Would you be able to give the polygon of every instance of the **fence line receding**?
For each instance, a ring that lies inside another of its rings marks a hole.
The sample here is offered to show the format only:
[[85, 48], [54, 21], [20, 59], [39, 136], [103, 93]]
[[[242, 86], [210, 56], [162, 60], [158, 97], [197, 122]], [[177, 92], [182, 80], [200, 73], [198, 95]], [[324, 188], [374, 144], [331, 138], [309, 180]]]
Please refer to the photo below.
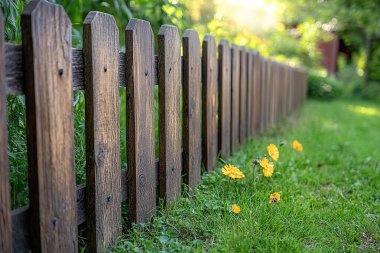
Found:
[[[169, 205], [181, 196], [183, 183], [189, 186], [190, 196], [200, 181], [202, 165], [208, 172], [216, 169], [218, 156], [227, 157], [250, 139], [266, 131], [269, 127], [301, 106], [306, 97], [307, 75], [305, 71], [260, 56], [258, 52], [221, 40], [217, 46], [213, 35], [206, 35], [201, 43], [197, 31], [187, 29], [181, 38], [176, 26], [163, 25], [158, 34], [158, 55], [154, 56], [154, 36], [149, 22], [132, 18], [124, 31], [126, 52], [119, 52], [119, 31], [112, 15], [90, 11], [83, 24], [83, 49], [71, 49], [71, 23], [62, 6], [42, 1], [32, 0], [22, 13], [22, 45], [4, 43], [3, 17], [0, 12], [0, 235], [0, 252], [78, 252], [78, 225], [86, 224], [87, 248], [92, 252], [102, 252], [110, 248], [121, 233], [121, 202], [128, 201], [128, 222], [147, 223], [154, 214], [157, 205], [156, 192]], [[29, 189], [30, 205], [11, 210], [7, 150], [6, 95], [24, 95], [26, 100]], [[86, 185], [75, 186], [72, 97], [73, 90], [85, 90], [86, 153]], [[128, 169], [120, 168], [120, 134], [119, 106], [126, 106], [127, 159]], [[155, 160], [155, 120], [159, 121], [159, 160]], [[119, 87], [126, 89], [126, 104], [119, 105]], [[158, 84], [158, 119], [155, 119], [154, 90]]]

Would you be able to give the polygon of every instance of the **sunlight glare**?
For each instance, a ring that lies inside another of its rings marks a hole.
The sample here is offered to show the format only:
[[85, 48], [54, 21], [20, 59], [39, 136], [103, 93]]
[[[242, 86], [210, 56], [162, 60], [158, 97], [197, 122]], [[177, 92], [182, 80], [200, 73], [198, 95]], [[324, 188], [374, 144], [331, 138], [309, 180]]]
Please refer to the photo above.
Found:
[[358, 106], [349, 105], [348, 108], [348, 110], [361, 114], [367, 115], [370, 116], [378, 116], [380, 115], [380, 111], [377, 109], [372, 107]]
[[256, 34], [262, 32], [271, 28], [275, 27], [277, 23], [276, 14], [276, 6], [272, 1], [272, 3], [267, 0], [216, 0], [218, 11], [223, 16], [236, 22], [239, 27], [245, 28], [256, 33]]

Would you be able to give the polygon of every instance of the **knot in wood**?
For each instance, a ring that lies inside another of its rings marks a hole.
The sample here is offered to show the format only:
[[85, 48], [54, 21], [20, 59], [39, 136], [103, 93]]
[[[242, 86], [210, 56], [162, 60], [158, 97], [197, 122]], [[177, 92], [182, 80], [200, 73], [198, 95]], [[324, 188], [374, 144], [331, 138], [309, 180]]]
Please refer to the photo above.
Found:
[[100, 145], [97, 150], [95, 156], [95, 162], [98, 167], [100, 167], [104, 164], [105, 156], [104, 146], [102, 145]]
[[59, 76], [62, 76], [64, 74], [64, 70], [65, 69], [61, 68], [58, 70]]
[[145, 186], [146, 182], [146, 178], [145, 175], [141, 174], [139, 175], [139, 179], [140, 187], [141, 187]]
[[55, 226], [56, 226], [58, 222], [58, 218], [57, 217], [53, 217], [52, 223], [54, 227]]

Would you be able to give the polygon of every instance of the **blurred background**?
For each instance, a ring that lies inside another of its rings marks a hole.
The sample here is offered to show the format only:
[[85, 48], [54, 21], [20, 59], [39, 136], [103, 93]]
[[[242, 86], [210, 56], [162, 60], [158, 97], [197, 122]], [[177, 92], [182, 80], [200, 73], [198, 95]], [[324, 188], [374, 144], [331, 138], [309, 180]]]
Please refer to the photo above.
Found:
[[[206, 33], [214, 35], [217, 40], [225, 38], [234, 43], [252, 48], [264, 56], [295, 66], [307, 69], [309, 73], [308, 88], [309, 97], [325, 100], [340, 98], [353, 100], [362, 99], [380, 102], [380, 0], [375, 0], [51, 0], [49, 1], [63, 5], [73, 24], [73, 47], [82, 47], [82, 24], [88, 12], [96, 10], [112, 14], [115, 18], [120, 30], [120, 48], [124, 51], [124, 30], [130, 18], [138, 18], [150, 21], [155, 35], [162, 24], [171, 24], [178, 27], [181, 34], [188, 28], [198, 30], [201, 40]], [[27, 168], [25, 126], [25, 101], [23, 96], [8, 96], [9, 154], [10, 158], [12, 195], [12, 207], [18, 207], [28, 203]], [[74, 96], [75, 158], [78, 184], [85, 182], [85, 149], [84, 98], [83, 91], [75, 91]], [[0, 4], [5, 20], [6, 41], [14, 43], [21, 43], [20, 17], [24, 7], [30, 1], [22, 0], [1, 0]], [[121, 150], [122, 168], [126, 167], [125, 118], [125, 107], [121, 106]], [[125, 91], [121, 88], [121, 104], [125, 103]]]
[[[226, 38], [231, 42], [250, 47], [260, 52], [261, 55], [294, 65], [298, 65], [307, 68], [310, 72], [310, 84], [309, 95], [326, 99], [342, 96], [355, 97], [380, 101], [380, 1], [374, 0], [105, 0], [50, 0], [63, 5], [73, 24], [73, 45], [81, 48], [82, 23], [89, 11], [94, 10], [102, 11], [113, 15], [121, 31], [125, 28], [130, 18], [140, 18], [150, 21], [156, 35], [161, 24], [170, 24], [178, 26], [181, 33], [188, 28], [196, 29], [202, 38], [206, 33], [214, 34], [217, 39]], [[27, 1], [23, 0], [2, 0], [0, 4], [6, 19], [6, 40], [21, 43], [20, 28], [20, 15]], [[121, 32], [121, 45], [123, 45], [124, 36]]]

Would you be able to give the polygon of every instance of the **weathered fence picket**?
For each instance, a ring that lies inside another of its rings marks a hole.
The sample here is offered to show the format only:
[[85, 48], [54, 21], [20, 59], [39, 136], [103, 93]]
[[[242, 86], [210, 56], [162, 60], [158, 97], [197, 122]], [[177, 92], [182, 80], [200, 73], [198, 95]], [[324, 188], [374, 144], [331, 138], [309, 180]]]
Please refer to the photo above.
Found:
[[127, 150], [128, 176], [128, 216], [129, 222], [147, 222], [151, 218], [155, 211], [156, 205], [156, 184], [155, 147], [154, 114], [154, 44], [153, 33], [149, 22], [136, 19], [131, 19], [128, 24], [125, 31], [126, 51], [126, 77], [128, 84], [126, 88], [126, 114], [127, 140], [128, 146]]
[[187, 29], [184, 33], [183, 38], [183, 62], [182, 66], [183, 74], [182, 88], [183, 102], [183, 165], [184, 183], [188, 185], [191, 193], [193, 188], [200, 183], [201, 173], [201, 155], [202, 157], [201, 141], [201, 63], [200, 40], [196, 31]]
[[219, 148], [222, 157], [227, 157], [230, 155], [231, 147], [231, 137], [230, 133], [231, 129], [231, 52], [230, 47], [227, 40], [222, 40], [219, 42], [218, 51], [219, 56], [218, 61], [218, 99], [219, 103], [218, 110], [218, 132]]
[[261, 60], [258, 54], [256, 52], [255, 54], [253, 67], [254, 74], [253, 72], [254, 83], [254, 87], [253, 94], [254, 92], [253, 99], [253, 103], [254, 109], [253, 107], [254, 115], [254, 135], [257, 136], [261, 133], [261, 126], [260, 128], [261, 120], [261, 106], [262, 108], [261, 101], [262, 98], [261, 93], [261, 86], [262, 82], [261, 77]]
[[88, 248], [90, 252], [105, 252], [121, 234], [121, 183], [120, 156], [119, 89], [117, 84], [118, 74], [119, 32], [114, 19], [111, 15], [98, 12], [90, 12], [84, 21], [83, 38], [83, 48], [85, 81], [86, 131], [86, 190], [87, 230]]
[[5, 64], [4, 35], [4, 31], [3, 16], [0, 9], [0, 236], [0, 252], [11, 252], [12, 247], [11, 226], [11, 216], [10, 193], [8, 171], [8, 155], [7, 151], [8, 139], [7, 116], [5, 84]]
[[[112, 15], [90, 11], [83, 25], [83, 49], [71, 49], [71, 23], [62, 7], [45, 1], [32, 0], [25, 9], [22, 18], [23, 45], [4, 44], [2, 16], [0, 11], [0, 238], [0, 252], [76, 252], [78, 248], [78, 225], [86, 224], [87, 249], [92, 252], [103, 252], [110, 248], [121, 233], [121, 202], [128, 201], [128, 224], [148, 222], [156, 210], [156, 192], [158, 187], [160, 197], [170, 204], [182, 195], [182, 180], [189, 188], [189, 194], [193, 196], [195, 187], [200, 183], [202, 161], [206, 171], [213, 171], [217, 166], [218, 153], [225, 159], [251, 137], [258, 135], [302, 105], [306, 97], [307, 87], [307, 76], [304, 71], [262, 57], [251, 49], [231, 44], [226, 40], [220, 40], [217, 53], [215, 38], [209, 34], [205, 36], [201, 47], [198, 33], [193, 30], [186, 30], [181, 40], [177, 27], [163, 24], [158, 34], [158, 55], [154, 56], [154, 36], [149, 22], [132, 18], [125, 30], [126, 52], [119, 52], [119, 32]], [[7, 154], [6, 95], [26, 95], [30, 205], [15, 209], [11, 213]], [[75, 187], [72, 98], [73, 90], [85, 90], [86, 154], [86, 184]], [[119, 106], [126, 106], [127, 168], [120, 169], [120, 131]], [[159, 125], [159, 160], [155, 159], [155, 120], [154, 85], [158, 83]], [[119, 88], [126, 88], [126, 104], [119, 105]], [[181, 97], [183, 103], [181, 124]], [[181, 132], [183, 143], [181, 148]]]
[[160, 197], [165, 199], [166, 203], [170, 203], [177, 199], [181, 194], [182, 153], [181, 149], [180, 114], [180, 96], [181, 74], [181, 41], [177, 27], [173, 26], [163, 25], [158, 34], [158, 74], [159, 92], [158, 91], [159, 108], [159, 177]]
[[218, 141], [217, 128], [217, 79], [217, 67], [218, 67], [216, 55], [216, 47], [215, 38], [210, 35], [206, 35], [203, 41], [202, 46], [202, 99], [203, 103], [202, 110], [202, 157], [204, 165], [207, 171], [211, 171], [215, 169], [216, 165]]
[[32, 0], [24, 10], [22, 17], [23, 54], [24, 64], [24, 77], [26, 98], [27, 136], [29, 175], [30, 223], [32, 250], [38, 252], [77, 252], [76, 192], [75, 186], [73, 127], [72, 115], [71, 64], [71, 23], [62, 6], [56, 5], [43, 1]]
[[246, 140], [247, 126], [247, 53], [245, 47], [240, 47], [240, 89], [239, 94], [240, 92], [239, 99], [240, 103], [239, 110], [239, 144], [244, 145]]
[[254, 86], [253, 79], [253, 53], [252, 49], [249, 48], [247, 51], [247, 101], [246, 105], [247, 109], [247, 124], [246, 128], [247, 134], [247, 138], [251, 137], [253, 133], [253, 129], [252, 125], [253, 121], [253, 90]]
[[260, 87], [261, 85], [261, 91], [260, 95], [261, 99], [260, 100], [261, 104], [260, 109], [260, 131], [262, 134], [265, 130], [266, 122], [266, 105], [267, 99], [266, 95], [267, 77], [266, 71], [267, 69], [267, 60], [264, 58], [262, 58], [261, 65], [261, 71], [260, 75], [261, 77], [261, 82]]
[[239, 48], [236, 44], [232, 44], [231, 49], [231, 152], [235, 152], [239, 145], [239, 132], [240, 130], [239, 125], [239, 121], [240, 105], [239, 101], [240, 93], [240, 57]]

